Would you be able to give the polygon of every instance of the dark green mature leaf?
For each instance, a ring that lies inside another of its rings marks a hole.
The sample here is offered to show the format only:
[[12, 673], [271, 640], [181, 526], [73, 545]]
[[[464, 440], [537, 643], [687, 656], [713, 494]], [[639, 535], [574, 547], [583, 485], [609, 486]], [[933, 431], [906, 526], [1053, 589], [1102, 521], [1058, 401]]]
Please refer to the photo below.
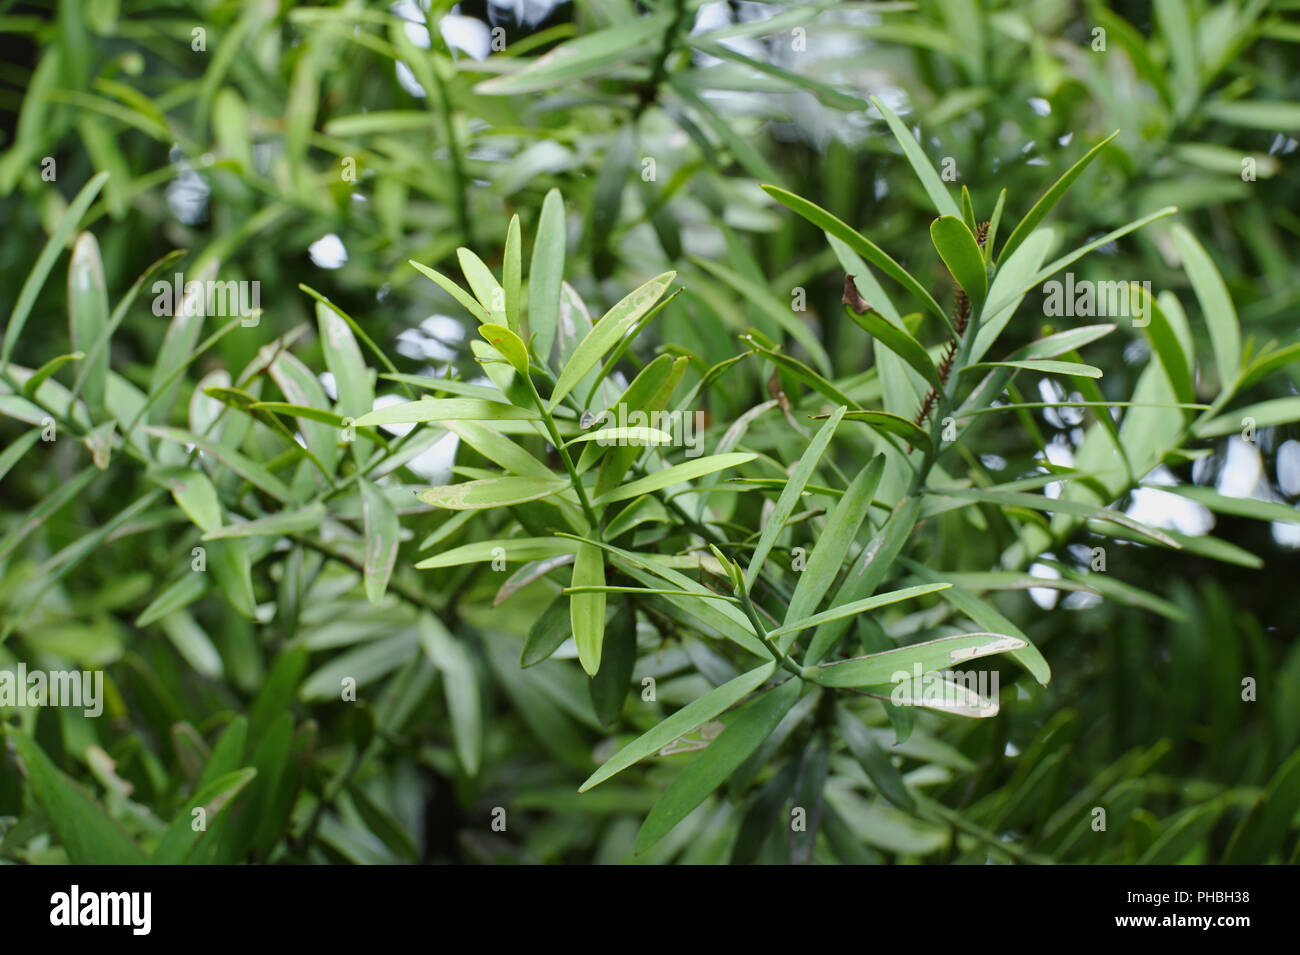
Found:
[[738, 710], [723, 732], [706, 747], [674, 781], [660, 798], [641, 827], [636, 840], [636, 853], [642, 853], [657, 843], [726, 780], [774, 730], [798, 699], [803, 688], [802, 682], [794, 678], [759, 696]]

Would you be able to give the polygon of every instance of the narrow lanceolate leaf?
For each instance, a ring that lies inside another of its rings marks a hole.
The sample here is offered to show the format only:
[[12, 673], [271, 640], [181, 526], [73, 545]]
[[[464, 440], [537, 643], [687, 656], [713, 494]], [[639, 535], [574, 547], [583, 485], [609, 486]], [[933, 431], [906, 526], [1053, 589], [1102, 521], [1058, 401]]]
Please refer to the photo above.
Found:
[[539, 420], [541, 415], [534, 410], [519, 408], [505, 403], [473, 398], [453, 398], [447, 399], [425, 398], [421, 400], [392, 405], [370, 411], [355, 421], [357, 426], [463, 420], [478, 421], [509, 420]]
[[476, 776], [481, 765], [483, 744], [482, 713], [477, 672], [472, 659], [464, 644], [454, 638], [441, 621], [429, 613], [422, 613], [419, 622], [419, 640], [426, 656], [442, 674], [444, 690], [452, 726], [452, 733], [457, 755], [467, 775]]
[[222, 510], [216, 489], [205, 473], [196, 469], [176, 467], [157, 473], [156, 477], [167, 486], [177, 504], [198, 528], [206, 533], [218, 530], [222, 524]]
[[419, 492], [418, 498], [425, 503], [437, 507], [456, 510], [468, 510], [498, 507], [521, 503], [551, 496], [570, 486], [568, 480], [558, 478], [502, 477], [470, 481], [461, 484], [435, 487]]
[[193, 445], [215, 458], [236, 474], [281, 502], [287, 502], [290, 496], [288, 488], [262, 465], [247, 458], [227, 445], [200, 437], [182, 429], [162, 427], [145, 427], [146, 433], [184, 445]]
[[1070, 187], [1105, 146], [1119, 134], [1117, 130], [1094, 147], [1051, 186], [1017, 225], [996, 257], [1001, 260], [1012, 254], [1043, 220], [1059, 201]]
[[357, 418], [370, 411], [373, 405], [374, 391], [371, 376], [354, 335], [346, 320], [332, 308], [317, 301], [316, 313], [321, 345], [327, 367], [334, 379], [339, 412], [345, 417]]
[[1166, 532], [1138, 521], [1122, 512], [1066, 498], [1050, 498], [1042, 495], [1011, 491], [975, 488], [950, 488], [935, 492], [949, 496], [993, 503], [1005, 506], [1018, 506], [1046, 512], [1068, 514], [1087, 519], [1108, 521], [1137, 532], [1170, 548], [1178, 549], [1179, 543]]
[[449, 294], [480, 322], [491, 322], [492, 318], [488, 311], [454, 281], [433, 269], [411, 260], [407, 261], [411, 265]]
[[959, 217], [943, 216], [932, 223], [930, 230], [932, 241], [952, 276], [971, 299], [973, 314], [979, 315], [988, 290], [987, 273], [981, 250], [971, 231]]
[[912, 678], [918, 666], [920, 674], [956, 667], [969, 660], [1000, 653], [1024, 649], [1029, 644], [1024, 640], [1006, 634], [979, 632], [947, 637], [836, 663], [822, 665], [815, 680], [823, 686], [844, 687], [875, 686]]
[[[108, 327], [109, 311], [103, 266], [98, 245], [93, 234], [86, 232], [79, 236], [74, 247], [69, 268], [67, 295], [72, 347], [83, 354], [87, 355]], [[93, 355], [84, 379], [83, 392], [87, 405], [93, 410], [103, 408], [108, 372], [108, 349], [104, 348]]]
[[361, 491], [365, 538], [364, 584], [367, 596], [372, 604], [378, 604], [384, 595], [396, 558], [399, 541], [399, 524], [396, 509], [381, 489], [363, 478], [358, 478]]
[[652, 755], [702, 724], [728, 709], [767, 681], [775, 670], [776, 662], [772, 661], [740, 675], [717, 687], [685, 706], [621, 749], [608, 760], [579, 787], [579, 792], [584, 792], [601, 783], [639, 761]]
[[484, 339], [498, 351], [506, 361], [522, 375], [528, 375], [529, 361], [527, 349], [522, 339], [508, 327], [492, 323], [483, 323], [479, 330]]
[[816, 608], [836, 578], [859, 528], [867, 516], [870, 505], [883, 473], [886, 458], [878, 454], [853, 480], [830, 514], [794, 590], [784, 620], [786, 624], [808, 617]]
[[705, 748], [673, 782], [655, 805], [641, 827], [636, 840], [635, 851], [641, 853], [653, 846], [711, 794], [769, 737], [799, 698], [803, 685], [800, 680], [792, 679], [749, 702], [739, 709], [724, 731]]
[[1208, 326], [1216, 365], [1223, 391], [1232, 390], [1236, 384], [1241, 362], [1241, 341], [1238, 317], [1221, 275], [1206, 251], [1187, 228], [1177, 223], [1171, 230], [1174, 243], [1188, 275]]
[[324, 504], [318, 502], [301, 508], [285, 511], [258, 519], [228, 524], [205, 533], [201, 539], [210, 540], [264, 536], [279, 536], [317, 530], [328, 514]]
[[744, 575], [744, 584], [747, 592], [751, 589], [761, 570], [763, 563], [798, 503], [808, 482], [819, 462], [846, 411], [846, 407], [842, 406], [835, 411], [813, 438], [791, 474], [776, 503], [773, 511], [768, 517]]
[[1088, 364], [1042, 359], [984, 362], [969, 365], [961, 370], [966, 371], [1003, 367], [1034, 371], [1050, 374], [1058, 374], [1075, 375], [1088, 378], [1102, 378], [1102, 370]]
[[502, 283], [505, 299], [507, 327], [526, 339], [527, 333], [520, 325], [522, 273], [522, 240], [520, 223], [518, 215], [513, 215], [509, 223], [503, 261], [503, 278]]
[[34, 266], [24, 282], [9, 318], [0, 352], [0, 370], [6, 367], [38, 295], [56, 260], [65, 247], [68, 239], [108, 179], [110, 173], [103, 171], [93, 177], [72, 201], [44, 247]]
[[566, 247], [565, 210], [563, 200], [558, 190], [552, 188], [546, 195], [538, 222], [529, 275], [529, 291], [528, 326], [532, 335], [535, 352], [544, 364], [548, 363], [558, 324], [561, 285], [564, 270]]
[[841, 735], [852, 753], [882, 795], [896, 806], [909, 811], [915, 809], [915, 800], [903, 780], [901, 773], [867, 727], [844, 707], [837, 707], [836, 716]]
[[[247, 767], [222, 775], [208, 783], [179, 810], [149, 859], [150, 865], [179, 865], [208, 833], [213, 831], [213, 824], [222, 817], [257, 774], [255, 768]], [[202, 809], [203, 828], [195, 829], [196, 813], [197, 809]]]
[[173, 313], [153, 368], [149, 388], [149, 398], [154, 399], [149, 411], [149, 420], [165, 424], [169, 419], [172, 404], [179, 385], [177, 374], [191, 359], [200, 339], [208, 304], [206, 292], [209, 282], [216, 279], [217, 267], [215, 262], [205, 268], [191, 281], [186, 281], [178, 296], [174, 286], [165, 294]]
[[924, 287], [892, 258], [872, 242], [826, 210], [792, 193], [774, 186], [763, 185], [764, 191], [793, 211], [834, 238], [838, 239], [868, 262], [902, 285], [925, 305], [927, 309], [946, 323], [948, 319], [943, 309]]
[[[862, 303], [867, 310], [859, 312], [857, 306], [846, 304], [846, 313], [877, 342], [890, 350], [909, 365], [934, 387], [943, 387], [937, 369], [923, 345], [904, 328], [890, 321], [868, 303]], [[855, 276], [846, 276], [846, 297], [856, 293], [856, 288], [850, 285]]]
[[554, 477], [553, 473], [546, 465], [506, 436], [495, 430], [489, 425], [471, 421], [449, 421], [444, 425], [475, 451], [509, 471], [520, 476], [544, 478]]
[[1158, 485], [1159, 490], [1170, 492], [1197, 502], [1216, 512], [1258, 520], [1300, 524], [1300, 510], [1287, 504], [1278, 502], [1225, 496], [1205, 487], [1189, 485], [1166, 486]]
[[0, 540], [0, 561], [4, 561], [26, 537], [43, 525], [48, 519], [75, 498], [97, 475], [96, 468], [88, 467], [66, 482], [59, 484]]
[[54, 357], [37, 369], [22, 386], [22, 393], [28, 398], [35, 396], [44, 382], [67, 363], [84, 360], [85, 356], [83, 352], [78, 351]]
[[508, 562], [523, 562], [576, 553], [578, 544], [570, 539], [555, 537], [540, 537], [536, 538], [507, 538], [476, 542], [457, 547], [421, 561], [414, 566], [418, 569], [425, 569], [491, 561], [499, 558]]
[[758, 456], [753, 453], [732, 452], [698, 458], [654, 472], [648, 476], [614, 488], [596, 498], [595, 504], [602, 505], [628, 499], [692, 480], [717, 471], [747, 463]]
[[906, 588], [881, 594], [838, 606], [806, 618], [791, 622], [769, 632], [769, 637], [778, 638], [822, 625], [822, 624], [863, 613], [876, 608], [947, 589], [951, 584], [939, 583]]
[[596, 365], [607, 352], [618, 343], [646, 312], [660, 299], [675, 277], [676, 272], [667, 272], [655, 277], [628, 295], [614, 306], [593, 325], [592, 329], [577, 346], [561, 371], [551, 396], [549, 407], [553, 411], [563, 399]]
[[961, 221], [961, 212], [942, 180], [927, 158], [916, 140], [893, 111], [877, 97], [872, 96], [869, 101], [880, 111], [903, 150], [904, 154], [926, 191], [940, 216], [951, 216]]
[[[1051, 678], [1050, 667], [1039, 651], [1022, 631], [992, 606], [960, 587], [954, 586], [941, 592], [942, 597], [989, 632], [1004, 634], [1026, 642], [1026, 647], [1010, 651], [1012, 657], [1032, 675], [1040, 684], [1046, 686]], [[927, 567], [904, 557], [900, 561], [922, 580], [936, 582], [939, 576]]]
[[[605, 627], [606, 593], [600, 592], [573, 594], [570, 599], [570, 619], [581, 665], [588, 674], [593, 676], [599, 671]], [[572, 575], [572, 587], [602, 587], [605, 583], [605, 572], [602, 552], [598, 547], [586, 543], [579, 545]]]
[[1210, 437], [1221, 436], [1243, 431], [1248, 427], [1258, 428], [1300, 421], [1300, 397], [1287, 397], [1262, 402], [1238, 408], [1197, 426], [1193, 429], [1198, 437]]
[[457, 254], [463, 272], [477, 300], [490, 317], [490, 322], [504, 325], [506, 319], [504, 290], [485, 263], [471, 250], [459, 247]]
[[33, 792], [73, 865], [110, 865], [139, 864], [145, 861], [143, 854], [91, 796], [59, 770], [34, 740], [10, 725], [5, 734], [21, 760]]
[[910, 420], [890, 412], [874, 410], [848, 411], [844, 417], [861, 423], [876, 431], [894, 435], [903, 439], [913, 446], [928, 450], [932, 444], [930, 434]]

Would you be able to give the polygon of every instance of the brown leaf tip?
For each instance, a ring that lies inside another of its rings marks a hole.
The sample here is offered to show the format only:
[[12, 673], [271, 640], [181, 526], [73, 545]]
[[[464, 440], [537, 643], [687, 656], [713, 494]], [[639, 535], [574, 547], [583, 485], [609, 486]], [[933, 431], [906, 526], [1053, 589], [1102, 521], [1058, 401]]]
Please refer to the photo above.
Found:
[[851, 308], [858, 314], [863, 314], [871, 310], [871, 306], [862, 298], [856, 287], [853, 275], [846, 275], [842, 303]]

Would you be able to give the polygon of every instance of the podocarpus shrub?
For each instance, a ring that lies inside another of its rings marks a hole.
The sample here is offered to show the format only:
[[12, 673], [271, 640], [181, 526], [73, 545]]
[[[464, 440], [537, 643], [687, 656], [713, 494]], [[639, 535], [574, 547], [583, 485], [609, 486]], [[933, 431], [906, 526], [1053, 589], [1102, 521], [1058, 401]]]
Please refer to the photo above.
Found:
[[[984, 220], [964, 190], [956, 201], [887, 106], [877, 102], [937, 212], [929, 234], [952, 286], [930, 289], [866, 236], [805, 199], [773, 186], [768, 194], [825, 233], [845, 275], [845, 320], [860, 328], [862, 367], [835, 378], [816, 335], [748, 278], [718, 265], [710, 270], [765, 322], [741, 335], [734, 355], [682, 384], [693, 355], [641, 349], [638, 333], [677, 306], [673, 272], [653, 277], [594, 319], [565, 276], [564, 202], [548, 194], [526, 263], [519, 219], [510, 222], [498, 275], [470, 249], [458, 250], [466, 285], [412, 262], [479, 322], [479, 381], [405, 375], [343, 310], [314, 291], [319, 364], [301, 360], [309, 329], [282, 334], [242, 369], [197, 371], [212, 346], [256, 316], [209, 316], [181, 301], [147, 382], [125, 376], [108, 361], [112, 333], [163, 262], [110, 307], [93, 236], [78, 237], [69, 268], [70, 351], [35, 370], [12, 363], [37, 294], [105, 177], [95, 177], [72, 204], [24, 287], [4, 333], [1, 412], [30, 426], [0, 456], [0, 477], [20, 458], [44, 454], [52, 488], [0, 544], [12, 580], [0, 641], [31, 662], [90, 662], [111, 637], [47, 640], [61, 582], [136, 538], [172, 575], [104, 596], [105, 609], [142, 604], [133, 626], [165, 637], [190, 675], [230, 683], [203, 687], [202, 724], [174, 719], [173, 658], [139, 648], [108, 669], [111, 713], [127, 725], [85, 751], [107, 803], [102, 809], [57, 768], [46, 721], [27, 710], [5, 730], [32, 800], [18, 846], [48, 830], [74, 862], [419, 857], [382, 786], [385, 756], [402, 751], [470, 786], [502, 749], [485, 720], [496, 686], [555, 760], [549, 798], [646, 810], [634, 847], [652, 859], [709, 830], [700, 806], [724, 786], [741, 808], [729, 858], [992, 858], [1031, 861], [1069, 853], [1088, 813], [1069, 802], [1034, 836], [1011, 840], [926, 792], [971, 768], [935, 735], [949, 720], [990, 718], [1052, 677], [1025, 620], [1011, 620], [983, 593], [1004, 586], [1083, 588], [1119, 605], [1167, 611], [1165, 602], [1123, 583], [1123, 562], [1165, 547], [1232, 559], [1232, 545], [1141, 525], [1119, 505], [1162, 462], [1196, 454], [1198, 440], [1298, 418], [1293, 401], [1228, 411], [1233, 397], [1290, 358], [1288, 349], [1244, 347], [1232, 304], [1210, 258], [1187, 228], [1171, 230], [1209, 328], [1216, 390], [1194, 387], [1198, 367], [1187, 318], [1173, 293], [1125, 290], [1130, 325], [1077, 323], [1010, 350], [998, 346], [1026, 294], [1092, 251], [1174, 211], [1161, 209], [1049, 261], [1058, 236], [1047, 215], [1106, 142], [1097, 144], [1009, 229], [1006, 192]], [[980, 460], [983, 443], [1040, 407], [1079, 409], [1087, 428], [1073, 463], [998, 483]], [[1118, 333], [1144, 336], [1150, 354], [1130, 396], [1106, 396], [1082, 355], [1093, 342]], [[700, 444], [684, 438], [742, 365], [759, 366], [770, 396], [736, 418], [705, 423]], [[100, 519], [50, 554], [21, 547], [71, 502], [88, 500]], [[1174, 491], [1221, 512], [1294, 523], [1294, 509], [1184, 485]], [[167, 779], [143, 733], [167, 725], [184, 776]], [[1231, 851], [1265, 858], [1262, 810], [1242, 817]], [[1083, 543], [1089, 560], [1061, 564], [1055, 581], [1026, 573], [1032, 560]], [[455, 438], [454, 478], [430, 488], [424, 461]], [[1026, 402], [1019, 384], [1031, 376], [1062, 382], [1061, 401]], [[953, 545], [977, 533], [997, 547], [994, 571]], [[1174, 854], [1180, 843], [1156, 840], [1147, 855]], [[606, 738], [594, 755], [578, 726]], [[234, 615], [214, 617], [207, 608], [214, 596]]]

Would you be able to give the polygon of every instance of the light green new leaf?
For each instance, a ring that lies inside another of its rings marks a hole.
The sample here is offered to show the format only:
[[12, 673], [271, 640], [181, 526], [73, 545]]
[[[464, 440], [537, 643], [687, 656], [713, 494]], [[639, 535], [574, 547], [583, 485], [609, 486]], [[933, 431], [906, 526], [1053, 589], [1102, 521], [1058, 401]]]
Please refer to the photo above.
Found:
[[1300, 421], [1300, 397], [1292, 396], [1252, 404], [1222, 415], [1195, 427], [1194, 431], [1198, 437], [1216, 437], [1244, 431], [1248, 425], [1258, 428], [1291, 423]]
[[1218, 493], [1207, 487], [1188, 485], [1165, 486], [1157, 485], [1158, 490], [1170, 492], [1197, 502], [1213, 511], [1257, 520], [1290, 523], [1300, 523], [1300, 510], [1284, 503], [1246, 498], [1229, 497]]
[[326, 366], [334, 378], [338, 409], [343, 416], [357, 418], [372, 410], [374, 395], [373, 383], [358, 344], [348, 323], [333, 309], [321, 302], [316, 303], [316, 314], [321, 344]]
[[[522, 338], [527, 338], [526, 332], [520, 325], [522, 273], [522, 238], [519, 218], [517, 214], [511, 217], [508, 229], [503, 259], [503, 277], [502, 284], [505, 296], [506, 316], [506, 326]], [[525, 367], [527, 353], [525, 349]]]
[[834, 412], [810, 442], [790, 476], [776, 502], [774, 509], [765, 522], [759, 539], [745, 572], [744, 583], [746, 592], [750, 591], [762, 568], [763, 563], [799, 502], [807, 483], [820, 460], [846, 411], [842, 405]]
[[1199, 302], [1207, 324], [1219, 376], [1223, 391], [1231, 391], [1236, 384], [1241, 362], [1241, 332], [1237, 314], [1219, 271], [1205, 250], [1186, 227], [1176, 223], [1172, 229], [1172, 237]]
[[488, 313], [490, 322], [504, 325], [506, 321], [505, 298], [504, 290], [485, 263], [473, 252], [466, 248], [457, 248], [457, 254], [462, 270], [477, 300]]
[[969, 660], [1000, 653], [1021, 650], [1029, 646], [1027, 641], [1010, 635], [988, 632], [976, 632], [941, 638], [840, 662], [822, 665], [815, 679], [821, 685], [833, 687], [877, 686], [896, 682], [895, 674], [902, 672], [910, 680], [919, 664], [921, 674], [952, 668]]
[[[599, 671], [605, 627], [606, 593], [601, 592], [573, 594], [570, 599], [570, 618], [580, 663], [588, 675], [594, 675]], [[583, 543], [578, 546], [571, 586], [576, 587], [602, 587], [605, 583], [605, 572], [602, 551], [594, 545]]]
[[520, 408], [505, 403], [475, 398], [456, 398], [446, 399], [424, 398], [419, 400], [378, 408], [363, 415], [354, 422], [358, 427], [389, 424], [452, 421], [540, 420], [538, 411]]
[[920, 180], [940, 216], [951, 216], [960, 221], [961, 211], [918, 143], [894, 112], [877, 97], [871, 96], [869, 101], [880, 111], [903, 150], [905, 156]]
[[669, 287], [676, 274], [670, 271], [657, 276], [626, 296], [593, 325], [592, 329], [577, 346], [561, 371], [552, 393], [549, 408], [552, 412], [563, 399], [596, 365], [607, 351], [619, 342], [644, 314], [649, 311]]
[[737, 711], [734, 718], [723, 732], [707, 746], [673, 782], [654, 806], [637, 835], [635, 851], [639, 854], [653, 846], [711, 794], [769, 737], [799, 698], [803, 685], [801, 681], [792, 679], [750, 701]]
[[614, 488], [598, 496], [593, 503], [599, 506], [635, 497], [678, 484], [688, 482], [708, 474], [747, 463], [758, 456], [753, 453], [732, 452], [693, 459], [652, 473], [645, 477]]
[[419, 492], [417, 496], [423, 502], [432, 506], [455, 510], [485, 509], [506, 506], [549, 497], [569, 487], [569, 480], [558, 478], [517, 477], [502, 477], [475, 480], [455, 485], [438, 486]]
[[940, 583], [911, 587], [876, 595], [856, 601], [836, 606], [830, 609], [803, 619], [795, 620], [769, 632], [769, 637], [775, 639], [819, 626], [825, 623], [860, 614], [876, 608], [947, 589], [952, 584]]
[[489, 322], [493, 320], [489, 312], [452, 280], [433, 269], [411, 260], [407, 260], [409, 264], [431, 280], [454, 298], [480, 322]]
[[535, 538], [503, 538], [466, 544], [443, 552], [414, 564], [416, 569], [426, 569], [492, 561], [499, 557], [508, 562], [523, 562], [576, 553], [577, 543], [568, 539], [556, 537], [539, 537]]
[[365, 539], [364, 584], [368, 599], [373, 604], [378, 604], [383, 598], [395, 561], [399, 544], [399, 523], [395, 508], [383, 491], [363, 478], [357, 478], [361, 491]]

